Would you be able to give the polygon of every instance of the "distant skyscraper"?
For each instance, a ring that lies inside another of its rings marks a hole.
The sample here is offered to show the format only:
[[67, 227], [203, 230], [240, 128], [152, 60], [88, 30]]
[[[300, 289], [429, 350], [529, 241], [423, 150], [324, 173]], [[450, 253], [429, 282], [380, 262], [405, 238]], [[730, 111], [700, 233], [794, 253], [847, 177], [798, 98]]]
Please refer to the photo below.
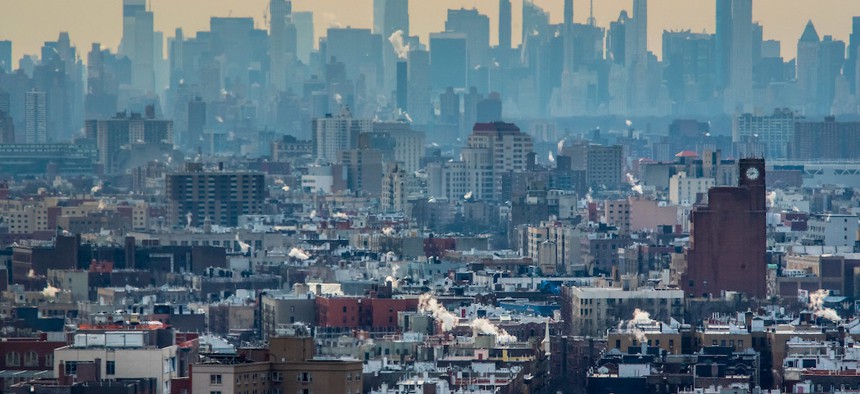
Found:
[[193, 148], [203, 145], [203, 135], [206, 122], [206, 103], [198, 97], [193, 100], [188, 102], [187, 106], [187, 134], [184, 139], [184, 141], [186, 148]]
[[132, 63], [132, 85], [137, 89], [153, 92], [155, 88], [155, 72], [154, 67], [155, 51], [154, 14], [146, 9], [146, 0], [123, 0], [123, 35], [120, 49], [120, 53], [128, 56]]
[[646, 58], [648, 50], [647, 42], [648, 10], [647, 0], [634, 0], [633, 6], [634, 8], [633, 20], [634, 26], [633, 32], [634, 36], [635, 47], [632, 52], [636, 61], [644, 62]]
[[291, 20], [292, 14], [292, 5], [290, 0], [270, 0], [269, 6], [270, 16], [269, 49], [271, 83], [277, 90], [285, 90], [287, 83], [287, 70], [290, 57], [296, 55], [296, 29]]
[[48, 138], [47, 121], [47, 96], [45, 92], [38, 92], [34, 91], [25, 93], [25, 142], [31, 144], [42, 144], [47, 143]]
[[732, 0], [716, 0], [716, 23], [715, 46], [715, 61], [716, 65], [715, 72], [715, 84], [717, 88], [722, 89], [728, 86], [729, 78], [729, 68], [731, 55], [732, 39]]
[[12, 41], [0, 41], [0, 70], [8, 73], [13, 71], [12, 56]]
[[461, 88], [465, 88], [467, 83], [467, 70], [469, 65], [467, 51], [467, 38], [465, 34], [445, 32], [447, 33], [432, 33], [430, 36], [430, 57], [432, 86], [434, 90], [441, 90], [448, 87]]
[[465, 35], [467, 43], [468, 59], [470, 68], [478, 66], [487, 66], [489, 59], [489, 45], [490, 39], [489, 30], [489, 18], [479, 12], [475, 9], [458, 9], [460, 10], [449, 9], [445, 25], [446, 32], [461, 33]]
[[848, 47], [848, 58], [844, 68], [846, 77], [851, 85], [850, 88], [852, 93], [857, 93], [857, 81], [860, 80], [857, 69], [860, 65], [860, 61], [858, 61], [858, 55], [860, 55], [860, 34], [860, 17], [855, 16], [852, 20], [852, 31], [850, 35]]
[[534, 4], [532, 0], [523, 0], [522, 7], [522, 41], [526, 43], [528, 36], [539, 35], [546, 35], [549, 29], [549, 14], [540, 7]]
[[401, 31], [401, 37], [404, 41], [408, 39], [410, 33], [409, 10], [409, 0], [374, 0], [373, 4], [374, 8], [373, 34], [379, 35], [382, 40], [382, 52], [384, 72], [384, 81], [385, 91], [389, 92], [395, 88], [396, 80], [396, 69], [398, 60], [405, 60], [404, 55], [396, 53], [393, 45], [389, 42], [389, 38], [397, 31]]
[[732, 26], [731, 41], [729, 87], [728, 97], [725, 103], [727, 112], [731, 112], [739, 108], [752, 106], [753, 78], [753, 33], [752, 10], [752, 0], [732, 0]]
[[796, 62], [797, 66], [797, 82], [799, 90], [799, 98], [807, 111], [814, 113], [819, 94], [820, 56], [820, 38], [811, 20], [807, 24], [802, 35], [798, 41]]
[[298, 59], [304, 64], [309, 65], [310, 63], [311, 54], [314, 48], [314, 33], [313, 12], [295, 12], [292, 16], [296, 31], [296, 50]]
[[563, 31], [564, 53], [564, 59], [563, 72], [568, 76], [565, 78], [570, 78], [570, 74], [574, 71], [574, 35], [573, 30], [574, 4], [573, 0], [565, 0], [564, 7]]
[[499, 48], [503, 52], [509, 51], [511, 48], [512, 24], [512, 15], [511, 0], [499, 0], [499, 10], [498, 43]]

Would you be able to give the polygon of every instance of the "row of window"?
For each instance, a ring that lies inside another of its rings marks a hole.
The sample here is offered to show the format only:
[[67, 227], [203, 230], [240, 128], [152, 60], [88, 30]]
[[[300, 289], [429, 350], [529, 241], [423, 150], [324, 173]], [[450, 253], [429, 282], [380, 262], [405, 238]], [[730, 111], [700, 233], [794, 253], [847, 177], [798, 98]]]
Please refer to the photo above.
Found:
[[[39, 355], [34, 351], [30, 351], [23, 354], [15, 351], [6, 352], [5, 359], [5, 363], [6, 367], [15, 367], [20, 366], [31, 367], [35, 367], [39, 366]], [[53, 354], [46, 354], [44, 358], [44, 365], [49, 366], [53, 365]]]

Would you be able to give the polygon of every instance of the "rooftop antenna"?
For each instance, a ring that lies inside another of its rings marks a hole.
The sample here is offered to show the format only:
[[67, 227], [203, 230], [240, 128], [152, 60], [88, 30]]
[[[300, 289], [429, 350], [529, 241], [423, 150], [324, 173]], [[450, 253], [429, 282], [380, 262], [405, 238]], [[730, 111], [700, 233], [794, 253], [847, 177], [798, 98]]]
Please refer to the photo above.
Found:
[[595, 0], [590, 0], [590, 14], [588, 20], [588, 24], [591, 26], [596, 26], [596, 19], [594, 18], [593, 9], [594, 11], [593, 1]]

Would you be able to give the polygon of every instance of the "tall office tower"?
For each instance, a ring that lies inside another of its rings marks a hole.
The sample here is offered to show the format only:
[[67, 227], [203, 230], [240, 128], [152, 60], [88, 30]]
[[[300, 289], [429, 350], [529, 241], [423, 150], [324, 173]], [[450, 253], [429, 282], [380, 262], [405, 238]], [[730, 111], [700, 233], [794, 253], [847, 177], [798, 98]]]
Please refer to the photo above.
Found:
[[636, 48], [634, 53], [638, 61], [645, 62], [648, 51], [647, 41], [648, 33], [648, 7], [647, 0], [634, 0], [634, 13], [633, 15], [635, 27], [635, 42]]
[[392, 92], [396, 87], [396, 69], [398, 60], [405, 60], [407, 54], [403, 51], [400, 53], [395, 52], [394, 44], [390, 40], [395, 32], [400, 31], [400, 38], [403, 40], [407, 39], [410, 33], [409, 12], [409, 0], [373, 0], [374, 13], [373, 28], [373, 34], [380, 36], [382, 41], [382, 56], [384, 72], [383, 75], [383, 86], [385, 92]]
[[819, 36], [811, 20], [807, 24], [801, 37], [798, 42], [797, 47], [796, 67], [797, 83], [800, 91], [799, 96], [803, 101], [802, 103], [805, 110], [811, 113], [815, 113], [815, 105], [819, 96], [820, 54], [820, 41]]
[[345, 150], [354, 149], [358, 147], [358, 141], [360, 133], [372, 131], [373, 124], [372, 120], [362, 119], [354, 119], [348, 110], [344, 109], [340, 114], [335, 117], [328, 114], [325, 118], [317, 118], [312, 121], [312, 143], [317, 159], [322, 162], [334, 163], [338, 161], [340, 151]]
[[732, 46], [732, 0], [716, 0], [716, 23], [715, 46], [715, 88], [719, 89], [723, 89], [727, 87], [729, 83], [731, 50]]
[[11, 109], [10, 94], [0, 89], [0, 143], [5, 144], [11, 144], [15, 142], [15, 129], [13, 120], [11, 116], [10, 109]]
[[732, 0], [732, 21], [729, 85], [725, 109], [731, 113], [740, 108], [752, 106], [753, 92], [753, 47], [752, 0]]
[[845, 64], [845, 43], [840, 40], [835, 40], [829, 35], [825, 35], [822, 40], [819, 46], [819, 78], [818, 83], [819, 87], [818, 96], [816, 103], [815, 113], [822, 114], [831, 114], [837, 90], [836, 81], [842, 74], [843, 67]]
[[499, 0], [498, 43], [499, 48], [503, 53], [507, 53], [511, 48], [512, 26], [512, 8], [510, 0]]
[[852, 31], [849, 38], [848, 49], [848, 57], [844, 68], [844, 72], [851, 86], [850, 87], [852, 93], [856, 94], [858, 82], [860, 80], [857, 69], [860, 65], [860, 61], [858, 61], [858, 56], [860, 56], [860, 34], [860, 17], [856, 16], [852, 18]]
[[292, 14], [292, 18], [296, 31], [296, 55], [299, 61], [306, 65], [310, 64], [311, 53], [313, 52], [314, 46], [314, 33], [313, 12], [296, 12]]
[[0, 72], [10, 73], [13, 71], [12, 56], [12, 42], [0, 40]]
[[449, 87], [446, 91], [439, 96], [439, 115], [438, 123], [444, 125], [449, 129], [457, 130], [457, 134], [453, 137], [458, 138], [461, 138], [460, 127], [460, 118], [461, 114], [460, 109], [461, 98], [459, 94], [454, 91], [454, 89]]
[[549, 13], [537, 5], [531, 0], [523, 0], [522, 7], [522, 34], [521, 38], [523, 43], [528, 42], [528, 37], [535, 36], [546, 36], [549, 30]]
[[146, 12], [146, 0], [123, 0], [123, 34], [118, 52], [123, 55], [130, 56], [135, 52], [135, 48], [136, 40], [134, 39], [135, 35], [135, 27], [136, 17], [138, 12]]
[[187, 133], [183, 141], [185, 149], [193, 149], [203, 145], [203, 136], [206, 123], [206, 103], [199, 97], [197, 97], [187, 103]]
[[574, 4], [573, 0], [565, 0], [564, 4], [563, 35], [564, 51], [563, 73], [567, 75], [566, 79], [571, 77], [570, 75], [574, 70], [574, 28], [573, 24], [574, 10]]
[[239, 215], [262, 214], [266, 195], [265, 174], [253, 172], [204, 171], [200, 168], [190, 168], [190, 170], [166, 175], [165, 181], [166, 195], [168, 203], [168, 218], [169, 224], [178, 228], [185, 228], [189, 226], [201, 227], [208, 218], [212, 224], [231, 227], [237, 226]]
[[296, 29], [291, 20], [292, 8], [291, 0], [270, 0], [269, 6], [270, 16], [269, 48], [270, 68], [270, 79], [271, 83], [276, 89], [281, 91], [286, 89], [287, 85], [287, 69], [291, 56], [295, 56], [296, 38]]
[[396, 63], [396, 104], [398, 109], [405, 111], [408, 109], [408, 64], [406, 60], [401, 60]]
[[445, 25], [446, 32], [460, 33], [465, 35], [467, 43], [468, 59], [470, 68], [481, 66], [486, 67], [489, 63], [489, 50], [490, 36], [489, 19], [487, 16], [480, 13], [475, 9], [449, 9]]
[[25, 93], [25, 142], [29, 144], [43, 144], [48, 142], [47, 117], [47, 93], [33, 91]]
[[345, 167], [347, 174], [347, 186], [353, 193], [374, 196], [379, 196], [381, 193], [382, 185], [383, 155], [381, 151], [374, 149], [360, 149], [357, 148], [338, 151], [338, 163]]
[[443, 33], [430, 33], [430, 50], [431, 84], [433, 90], [442, 90], [450, 87], [464, 89], [467, 84], [467, 71], [469, 67], [467, 48], [467, 38], [465, 34], [447, 32]]
[[123, 0], [123, 35], [120, 48], [120, 53], [127, 56], [132, 61], [132, 86], [137, 89], [150, 92], [155, 91], [155, 78], [154, 61], [155, 51], [154, 14], [146, 9], [146, 0]]
[[412, 50], [408, 57], [408, 96], [407, 100], [408, 112], [414, 123], [419, 124], [427, 124], [430, 120], [432, 114], [431, 93], [431, 76], [430, 55], [429, 51], [423, 50]]
[[735, 291], [760, 299], [767, 296], [766, 221], [765, 159], [740, 159], [739, 164], [740, 181], [738, 187], [717, 187], [709, 189], [707, 205], [697, 206], [690, 215], [691, 225], [690, 246], [687, 252], [687, 270], [682, 276], [682, 286], [689, 296], [718, 296], [725, 291]]

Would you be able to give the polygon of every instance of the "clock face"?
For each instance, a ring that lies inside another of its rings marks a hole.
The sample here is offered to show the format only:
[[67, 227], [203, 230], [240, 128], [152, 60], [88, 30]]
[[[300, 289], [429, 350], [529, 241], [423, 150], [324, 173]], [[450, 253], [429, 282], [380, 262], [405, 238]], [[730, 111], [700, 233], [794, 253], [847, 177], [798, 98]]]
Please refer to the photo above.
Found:
[[760, 174], [758, 169], [754, 167], [751, 167], [746, 170], [745, 175], [747, 179], [751, 180], [755, 180], [759, 178]]

